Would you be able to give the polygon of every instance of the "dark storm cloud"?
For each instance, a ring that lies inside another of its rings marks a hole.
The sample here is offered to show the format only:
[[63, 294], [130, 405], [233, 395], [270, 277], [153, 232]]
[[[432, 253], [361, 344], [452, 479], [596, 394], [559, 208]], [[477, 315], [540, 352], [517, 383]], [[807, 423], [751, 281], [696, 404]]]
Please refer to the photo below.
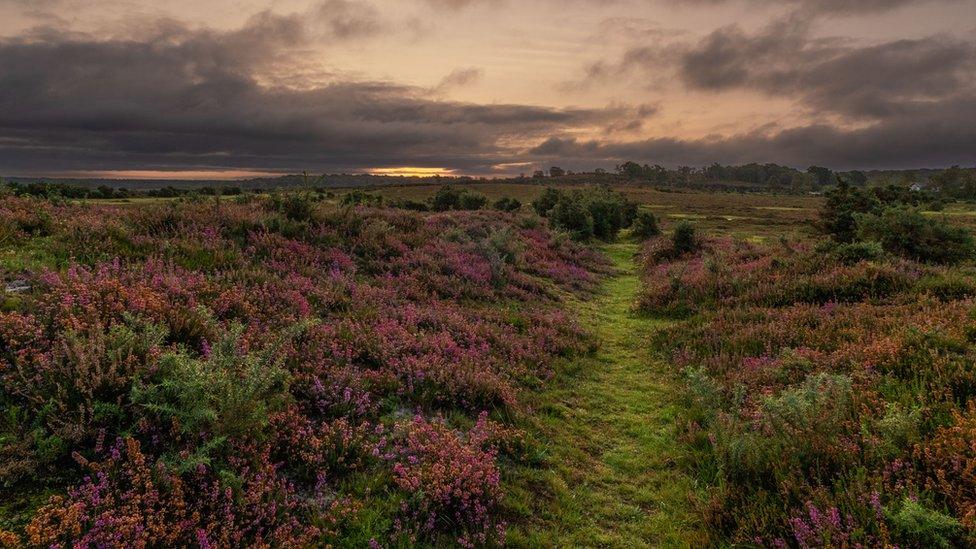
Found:
[[696, 89], [718, 91], [740, 88], [758, 90], [772, 95], [796, 97], [819, 112], [834, 112], [853, 117], [879, 118], [909, 113], [913, 104], [920, 102], [936, 102], [976, 93], [976, 44], [942, 35], [910, 40], [899, 40], [866, 46], [859, 46], [822, 39], [811, 39], [805, 22], [789, 19], [777, 22], [758, 33], [748, 34], [737, 26], [725, 27], [712, 32], [679, 57], [679, 73], [688, 86]]
[[847, 39], [814, 38], [810, 30], [811, 19], [793, 14], [751, 34], [735, 24], [718, 29], [692, 44], [636, 45], [614, 62], [598, 62], [587, 69], [586, 79], [600, 81], [625, 77], [637, 82], [664, 73], [672, 74], [687, 89], [717, 94], [738, 90], [755, 91], [771, 97], [793, 100], [817, 122], [807, 126], [770, 133], [768, 129], [721, 138], [686, 141], [663, 139], [627, 144], [582, 143], [560, 140], [545, 143], [534, 152], [545, 155], [583, 153], [587, 156], [633, 157], [671, 163], [766, 160], [803, 166], [812, 163], [851, 167], [970, 164], [976, 160], [976, 42], [942, 35], [863, 45]]
[[[427, 90], [383, 82], [337, 82], [308, 89], [297, 89], [261, 83], [262, 68], [287, 62], [282, 55], [288, 48], [302, 45], [310, 30], [301, 19], [262, 13], [242, 28], [231, 32], [190, 29], [169, 20], [143, 30], [152, 40], [74, 38], [63, 40], [48, 32], [0, 42], [0, 167], [5, 171], [62, 170], [216, 166], [274, 169], [359, 169], [384, 165], [432, 165], [486, 171], [492, 164], [509, 160], [516, 151], [505, 142], [554, 134], [576, 127], [602, 127], [639, 116], [638, 108], [567, 109], [505, 104], [482, 105], [432, 99]], [[344, 30], [335, 37], [349, 36]]]
[[839, 168], [905, 168], [959, 164], [972, 165], [976, 160], [976, 126], [970, 123], [955, 123], [954, 119], [976, 120], [976, 99], [959, 99], [946, 106], [918, 105], [913, 115], [885, 121], [862, 129], [846, 130], [821, 124], [770, 132], [758, 131], [731, 136], [691, 140], [661, 138], [630, 142], [579, 141], [571, 138], [550, 138], [529, 152], [531, 159], [541, 161], [557, 158], [575, 165], [587, 165], [597, 161], [615, 161], [635, 160], [670, 165], [701, 165], [713, 162], [727, 163], [774, 162], [801, 167], [816, 164]]

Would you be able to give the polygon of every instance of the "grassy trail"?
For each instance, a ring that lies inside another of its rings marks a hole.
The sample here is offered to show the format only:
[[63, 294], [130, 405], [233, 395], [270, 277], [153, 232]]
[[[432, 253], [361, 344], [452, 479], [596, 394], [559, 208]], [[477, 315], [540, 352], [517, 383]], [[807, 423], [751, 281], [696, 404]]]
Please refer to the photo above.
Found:
[[694, 490], [693, 480], [677, 469], [680, 447], [674, 437], [675, 382], [667, 365], [649, 354], [649, 337], [667, 322], [637, 317], [629, 311], [639, 284], [633, 259], [637, 246], [620, 242], [605, 248], [621, 272], [606, 281], [600, 297], [577, 305], [602, 346], [592, 356], [578, 359], [558, 373], [552, 385], [540, 394], [531, 429], [543, 451], [534, 472], [519, 472], [521, 488], [510, 495], [511, 506], [527, 518], [529, 526], [512, 530], [509, 541], [512, 545], [530, 547], [675, 547], [702, 546], [703, 535], [690, 501]]

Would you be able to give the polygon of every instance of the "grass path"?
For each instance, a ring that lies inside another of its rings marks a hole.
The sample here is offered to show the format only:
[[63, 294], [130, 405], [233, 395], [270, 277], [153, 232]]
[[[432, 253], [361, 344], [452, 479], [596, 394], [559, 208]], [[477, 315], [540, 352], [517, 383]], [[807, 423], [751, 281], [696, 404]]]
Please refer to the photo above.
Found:
[[634, 244], [618, 243], [605, 248], [621, 272], [605, 282], [603, 292], [594, 300], [576, 305], [602, 346], [591, 356], [577, 359], [558, 372], [555, 381], [539, 395], [530, 429], [540, 450], [533, 468], [519, 471], [508, 499], [524, 526], [511, 529], [509, 544], [528, 547], [684, 547], [704, 545], [700, 527], [691, 503], [694, 481], [677, 469], [680, 449], [674, 434], [675, 382], [666, 364], [648, 353], [650, 336], [667, 322], [637, 317], [630, 310], [639, 283], [632, 257], [638, 248]]

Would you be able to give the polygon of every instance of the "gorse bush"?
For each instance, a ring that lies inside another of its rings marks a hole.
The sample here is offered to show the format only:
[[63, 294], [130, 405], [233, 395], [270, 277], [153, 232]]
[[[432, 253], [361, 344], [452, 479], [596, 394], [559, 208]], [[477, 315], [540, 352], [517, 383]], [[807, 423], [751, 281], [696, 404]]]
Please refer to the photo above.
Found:
[[[230, 439], [262, 432], [268, 424], [269, 414], [280, 408], [286, 402], [288, 374], [274, 355], [277, 350], [272, 347], [254, 355], [242, 355], [239, 349], [240, 327], [235, 327], [212, 347], [204, 342], [204, 356], [197, 358], [180, 351], [160, 355], [157, 370], [145, 380], [137, 380], [132, 389], [131, 401], [160, 423], [172, 425], [183, 434], [193, 438], [205, 432], [209, 438], [208, 451]], [[195, 459], [208, 458], [193, 452]]]
[[[298, 193], [254, 199], [252, 204], [176, 203], [123, 207], [43, 203], [16, 197], [0, 198], [0, 225], [16, 232], [7, 249], [30, 247], [47, 262], [17, 273], [30, 288], [5, 304], [0, 316], [0, 496], [0, 540], [50, 546], [155, 545], [281, 546], [446, 544], [491, 544], [501, 540], [499, 464], [500, 449], [519, 434], [499, 423], [519, 416], [522, 388], [545, 382], [555, 358], [589, 349], [589, 339], [563, 310], [563, 295], [591, 293], [609, 264], [594, 252], [546, 229], [500, 212], [444, 212], [430, 215], [404, 210], [329, 205]], [[27, 230], [38, 212], [50, 216], [49, 238]]]

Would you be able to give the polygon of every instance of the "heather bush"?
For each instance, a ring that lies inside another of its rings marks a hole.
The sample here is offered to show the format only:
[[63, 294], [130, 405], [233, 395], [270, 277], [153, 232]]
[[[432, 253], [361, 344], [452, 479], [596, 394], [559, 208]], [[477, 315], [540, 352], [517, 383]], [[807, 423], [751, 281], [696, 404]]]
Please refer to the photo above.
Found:
[[398, 520], [398, 529], [413, 543], [437, 533], [448, 533], [454, 535], [456, 544], [468, 547], [502, 539], [505, 526], [494, 518], [492, 511], [501, 502], [500, 474], [495, 463], [497, 428], [482, 414], [472, 429], [464, 435], [449, 430], [440, 422], [431, 422], [419, 416], [402, 427], [391, 453], [395, 483], [408, 495], [402, 506], [403, 517]]
[[682, 372], [687, 386], [679, 421], [681, 436], [693, 456], [688, 465], [709, 487], [702, 508], [716, 543], [807, 546], [954, 546], [971, 544], [974, 538], [974, 490], [969, 485], [973, 411], [969, 403], [976, 395], [976, 377], [970, 365], [976, 356], [976, 316], [969, 266], [942, 266], [908, 260], [875, 244], [855, 243], [760, 245], [728, 239], [705, 238], [694, 252], [677, 257], [666, 237], [647, 241], [644, 256], [646, 274], [637, 307], [651, 314], [685, 314], [687, 318], [658, 336], [656, 344]]
[[[498, 433], [507, 430], [487, 417], [510, 421], [524, 413], [522, 391], [551, 377], [554, 358], [590, 350], [592, 342], [562, 307], [567, 295], [591, 293], [610, 265], [597, 253], [539, 224], [498, 211], [413, 212], [405, 209], [325, 204], [309, 192], [254, 197], [251, 203], [201, 201], [127, 206], [54, 204], [15, 197], [0, 198], [0, 228], [15, 236], [4, 245], [35, 247], [44, 263], [19, 274], [31, 288], [5, 303], [0, 320], [0, 496], [23, 503], [0, 507], [0, 536], [39, 545], [130, 545], [307, 546], [359, 541], [491, 544], [501, 540]], [[37, 211], [51, 217], [43, 232], [32, 228]], [[407, 413], [419, 418], [408, 424], [400, 420]]]

